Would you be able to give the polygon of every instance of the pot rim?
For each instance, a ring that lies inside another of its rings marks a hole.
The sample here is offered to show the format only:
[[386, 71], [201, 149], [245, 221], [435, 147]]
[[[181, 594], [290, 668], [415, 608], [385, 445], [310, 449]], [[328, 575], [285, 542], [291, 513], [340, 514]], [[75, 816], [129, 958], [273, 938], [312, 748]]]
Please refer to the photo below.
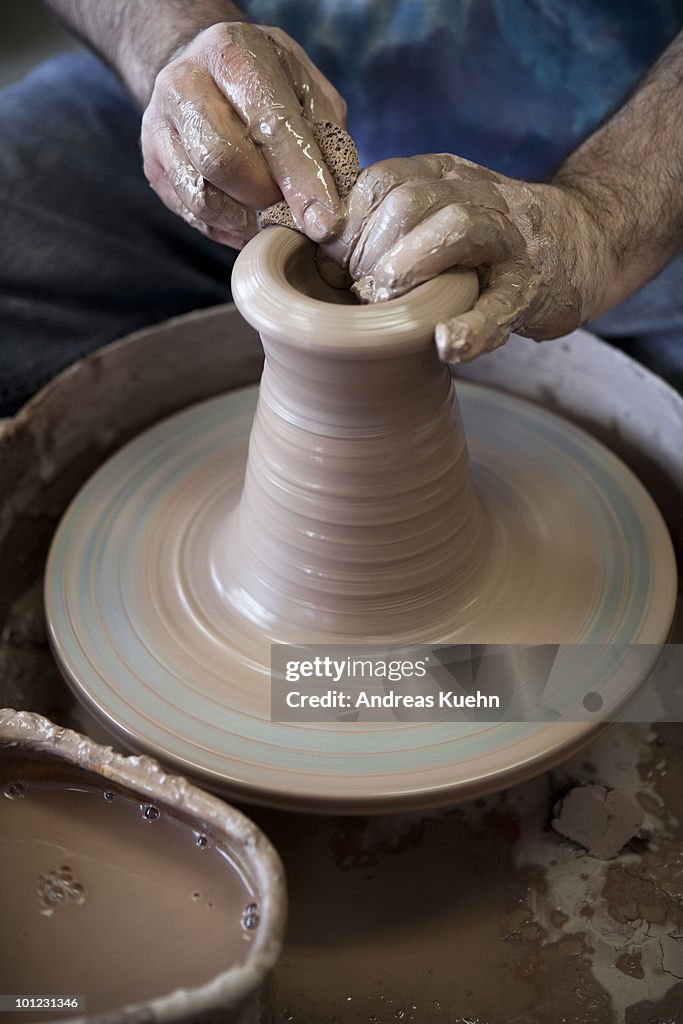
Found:
[[231, 966], [200, 986], [175, 989], [165, 995], [133, 1003], [126, 1003], [109, 1011], [59, 1018], [60, 1024], [84, 1024], [96, 1020], [101, 1024], [149, 1024], [182, 1020], [207, 1011], [237, 1009], [259, 989], [280, 955], [286, 922], [286, 891], [283, 865], [274, 847], [261, 830], [244, 814], [222, 800], [207, 793], [180, 776], [167, 773], [157, 761], [146, 755], [125, 756], [73, 730], [60, 726], [34, 712], [0, 708], [0, 748], [15, 747], [52, 754], [63, 761], [173, 808], [191, 813], [222, 833], [251, 872], [259, 890], [260, 925], [242, 963]]
[[306, 295], [293, 285], [288, 275], [295, 260], [310, 260], [311, 272], [317, 273], [315, 262], [315, 246], [307, 237], [290, 229], [278, 226], [265, 229], [253, 238], [238, 256], [232, 273], [232, 295], [240, 313], [260, 334], [296, 349], [315, 350], [331, 354], [391, 355], [421, 350], [432, 344], [436, 324], [470, 310], [479, 292], [477, 274], [471, 270], [454, 269], [418, 286], [404, 296], [376, 304], [362, 305], [342, 305], [323, 301]]

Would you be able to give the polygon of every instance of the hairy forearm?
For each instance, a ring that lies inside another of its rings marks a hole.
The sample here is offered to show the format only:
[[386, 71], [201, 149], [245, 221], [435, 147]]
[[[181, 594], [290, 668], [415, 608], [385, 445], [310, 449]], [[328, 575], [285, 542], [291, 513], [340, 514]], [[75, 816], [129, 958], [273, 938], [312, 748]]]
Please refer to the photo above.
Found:
[[85, 42], [116, 70], [139, 105], [144, 108], [149, 100], [156, 75], [178, 49], [204, 29], [219, 22], [247, 20], [238, 6], [228, 0], [46, 0], [47, 4], [67, 27]]
[[605, 244], [610, 263], [592, 313], [593, 318], [607, 311], [636, 290], [663, 267], [683, 245], [683, 36], [681, 32], [645, 77], [627, 103], [571, 155], [555, 177], [553, 183], [569, 189], [583, 198]]

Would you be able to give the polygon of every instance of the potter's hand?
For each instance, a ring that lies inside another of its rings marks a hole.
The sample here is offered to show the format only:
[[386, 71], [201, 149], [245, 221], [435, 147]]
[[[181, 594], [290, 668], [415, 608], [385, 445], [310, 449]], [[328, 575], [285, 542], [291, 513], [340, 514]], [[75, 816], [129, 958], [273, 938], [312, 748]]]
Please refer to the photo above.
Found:
[[378, 302], [396, 297], [453, 266], [477, 269], [482, 291], [472, 310], [436, 328], [436, 342], [442, 360], [463, 363], [502, 345], [513, 330], [539, 340], [559, 336], [582, 324], [591, 314], [608, 261], [603, 258], [600, 234], [583, 197], [566, 187], [530, 184], [508, 178], [453, 155], [441, 154], [385, 160], [364, 170], [348, 199], [348, 216], [341, 236], [325, 247], [326, 254], [349, 269], [357, 295], [365, 302]]
[[239, 248], [256, 233], [256, 211], [285, 197], [298, 227], [316, 242], [331, 237], [340, 225], [341, 208], [334, 182], [311, 133], [309, 122], [318, 119], [344, 124], [346, 111], [344, 101], [301, 49], [283, 30], [236, 22], [214, 24], [179, 49], [157, 76], [141, 127], [145, 174], [164, 204], [204, 234], [219, 242]]
[[325, 247], [332, 259], [347, 266], [364, 301], [389, 299], [453, 266], [477, 268], [483, 289], [472, 311], [437, 327], [436, 338], [441, 357], [450, 362], [466, 361], [503, 344], [512, 329], [537, 340], [558, 336], [608, 311], [636, 290], [667, 263], [683, 245], [683, 189], [679, 186], [683, 164], [683, 32], [678, 34], [626, 103], [572, 153], [549, 184], [529, 184], [508, 178], [454, 156], [438, 155], [385, 161], [366, 170], [350, 195], [347, 224], [339, 239]]

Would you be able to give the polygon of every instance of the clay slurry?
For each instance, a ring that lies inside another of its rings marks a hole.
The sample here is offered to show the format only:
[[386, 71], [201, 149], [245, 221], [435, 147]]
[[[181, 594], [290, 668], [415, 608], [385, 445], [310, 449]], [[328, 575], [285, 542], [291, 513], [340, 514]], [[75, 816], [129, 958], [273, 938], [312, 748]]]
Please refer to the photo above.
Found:
[[[244, 959], [258, 927], [258, 907], [244, 871], [210, 835], [200, 835], [161, 805], [137, 800], [119, 791], [95, 788], [82, 783], [32, 783], [18, 779], [4, 784], [0, 793], [0, 870], [3, 881], [0, 925], [0, 993], [62, 993], [85, 994], [87, 1014], [109, 1011], [123, 1004], [163, 996], [177, 989], [200, 986]], [[3, 1014], [3, 1024], [53, 1017], [53, 1012]]]

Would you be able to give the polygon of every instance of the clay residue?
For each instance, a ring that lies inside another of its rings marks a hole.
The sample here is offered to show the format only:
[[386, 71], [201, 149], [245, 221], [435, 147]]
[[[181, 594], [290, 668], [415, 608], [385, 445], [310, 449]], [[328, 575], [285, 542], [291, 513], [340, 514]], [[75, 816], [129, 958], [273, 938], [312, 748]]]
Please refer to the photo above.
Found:
[[633, 1005], [626, 1010], [625, 1024], [675, 1024], [683, 1019], [683, 982], [673, 985], [662, 1000], [656, 1001], [647, 1000]]
[[343, 1024], [442, 1024], [491, 1024], [513, 1020], [520, 1024], [555, 1024], [564, 1017], [573, 1024], [616, 1024], [610, 994], [591, 972], [592, 947], [584, 933], [549, 939], [546, 928], [535, 920], [535, 909], [547, 899], [545, 873], [531, 864], [513, 869], [512, 853], [520, 838], [520, 820], [500, 794], [449, 811], [342, 819], [307, 817], [304, 831], [300, 818], [259, 808], [256, 818], [276, 840], [285, 862], [291, 895], [290, 951], [275, 969], [270, 1003], [272, 1020], [288, 1019], [298, 1024], [334, 1019]]
[[330, 847], [337, 867], [342, 871], [359, 870], [379, 864], [382, 857], [420, 846], [424, 838], [425, 820], [423, 816], [406, 814], [397, 816], [382, 816], [374, 818], [360, 817], [339, 819], [338, 827], [331, 836]]
[[675, 896], [664, 890], [641, 868], [615, 864], [608, 868], [602, 895], [606, 902], [608, 912], [615, 921], [622, 924], [629, 924], [642, 921], [649, 925], [663, 925], [672, 923], [677, 926], [683, 926], [683, 907]]
[[642, 954], [638, 951], [627, 952], [618, 955], [615, 961], [615, 965], [621, 972], [630, 977], [643, 979], [645, 975], [642, 960]]
[[617, 790], [609, 790], [600, 785], [576, 786], [560, 801], [555, 805], [552, 825], [557, 832], [582, 846], [593, 856], [603, 859], [613, 858], [620, 852], [627, 842], [636, 836], [643, 822], [642, 809], [626, 794]]
[[[0, 707], [25, 707], [38, 706], [63, 721], [65, 712], [73, 702], [51, 654], [48, 642], [43, 607], [42, 576], [9, 605], [4, 623], [0, 628]], [[0, 577], [4, 577], [0, 567]]]
[[[554, 1024], [563, 1018], [579, 1024], [611, 1024], [615, 1019], [612, 1001], [609, 994], [597, 981], [590, 970], [591, 962], [585, 937], [574, 934], [536, 948], [531, 948], [512, 971], [537, 991], [537, 1005], [516, 1019], [522, 1024]], [[548, 995], [552, 992], [551, 1003]]]

